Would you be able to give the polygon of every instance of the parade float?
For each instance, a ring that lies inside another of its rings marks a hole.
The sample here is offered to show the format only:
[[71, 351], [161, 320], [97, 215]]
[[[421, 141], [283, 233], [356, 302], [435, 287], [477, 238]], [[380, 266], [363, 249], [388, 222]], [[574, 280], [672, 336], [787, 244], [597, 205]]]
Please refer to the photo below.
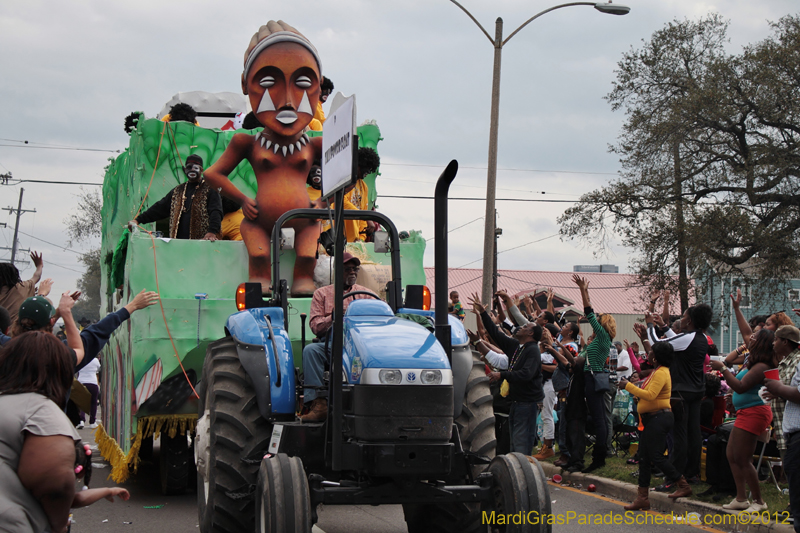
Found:
[[[103, 371], [101, 387], [102, 423], [95, 436], [102, 454], [112, 465], [111, 478], [118, 483], [126, 480], [151, 451], [154, 437], [160, 438], [162, 485], [166, 492], [180, 492], [182, 483], [193, 484], [190, 436], [197, 422], [197, 398], [195, 386], [200, 377], [208, 343], [223, 336], [226, 318], [235, 311], [235, 292], [238, 285], [248, 280], [248, 255], [244, 241], [214, 241], [169, 239], [167, 230], [160, 222], [129, 231], [125, 225], [186, 179], [182, 165], [189, 154], [200, 154], [208, 168], [219, 159], [237, 132], [256, 136], [262, 130], [224, 130], [180, 122], [168, 122], [137, 114], [127, 149], [107, 165], [103, 187], [102, 230], [102, 314], [118, 310], [143, 289], [158, 291], [160, 303], [136, 313], [117, 330], [102, 353]], [[410, 231], [402, 242], [403, 284], [425, 284], [422, 260], [426, 242], [417, 231]], [[348, 244], [348, 250], [360, 257], [365, 265], [359, 283], [380, 288], [390, 254], [373, 252], [373, 243], [358, 242]], [[296, 368], [302, 365], [300, 344], [303, 326], [299, 315], [309, 313], [310, 297], [289, 298], [289, 335], [294, 346]], [[258, 184], [249, 161], [239, 162], [227, 178], [243, 193], [254, 198]], [[358, 144], [377, 150], [381, 135], [377, 124], [358, 126]], [[376, 195], [375, 172], [365, 178], [373, 207]], [[282, 250], [281, 260], [284, 265], [293, 265], [294, 249]], [[310, 131], [306, 134], [312, 138], [322, 133]], [[309, 341], [314, 335], [307, 329], [305, 336]]]

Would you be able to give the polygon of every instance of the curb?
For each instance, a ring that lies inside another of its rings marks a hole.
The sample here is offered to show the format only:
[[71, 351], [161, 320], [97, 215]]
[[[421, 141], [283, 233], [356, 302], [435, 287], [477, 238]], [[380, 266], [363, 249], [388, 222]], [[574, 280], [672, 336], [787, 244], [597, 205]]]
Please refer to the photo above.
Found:
[[[705, 502], [694, 500], [680, 499], [676, 501], [669, 498], [667, 494], [651, 491], [649, 495], [652, 510], [665, 514], [684, 515], [691, 513], [697, 513], [703, 522], [698, 527], [705, 526], [726, 531], [741, 531], [751, 533], [794, 533], [794, 525], [776, 523], [774, 519], [765, 524], [755, 515], [751, 523], [725, 522], [718, 524], [713, 523], [713, 516], [729, 517], [734, 515], [725, 510], [720, 506]], [[585, 488], [590, 482], [597, 486], [597, 493], [625, 502], [631, 502], [636, 498], [638, 486], [634, 484], [606, 478], [579, 473], [569, 473], [551, 463], [539, 461], [548, 479], [555, 474], [561, 475], [564, 481], [582, 484]], [[704, 520], [706, 516], [711, 516], [707, 525]]]

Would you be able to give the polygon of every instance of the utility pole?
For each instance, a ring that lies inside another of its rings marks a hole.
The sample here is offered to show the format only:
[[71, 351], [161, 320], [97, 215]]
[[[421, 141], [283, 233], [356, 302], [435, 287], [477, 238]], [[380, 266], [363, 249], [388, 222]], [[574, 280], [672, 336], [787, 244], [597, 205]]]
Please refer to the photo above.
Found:
[[21, 188], [19, 198], [18, 207], [15, 211], [12, 207], [2, 208], [12, 213], [16, 212], [16, 220], [12, 245], [11, 260], [11, 264], [14, 265], [15, 263], [18, 241], [18, 233], [21, 214], [25, 212], [31, 212], [35, 213], [36, 209], [30, 210], [22, 210], [22, 201], [24, 190], [24, 188]]
[[492, 281], [492, 285], [493, 295], [497, 292], [498, 288], [498, 268], [497, 264], [498, 246], [498, 239], [501, 234], [502, 236], [502, 228], [497, 228], [497, 212], [495, 209], [494, 226], [494, 236], [495, 234], [493, 245], [493, 260]]
[[591, 6], [601, 13], [616, 15], [625, 15], [630, 11], [629, 7], [618, 4], [599, 2], [571, 2], [551, 7], [542, 11], [528, 19], [507, 37], [503, 40], [503, 18], [496, 18], [495, 35], [494, 39], [473, 15], [456, 0], [450, 0], [474, 22], [494, 47], [494, 52], [488, 162], [483, 258], [482, 285], [482, 301], [488, 305], [492, 298], [493, 259], [492, 248], [496, 237], [493, 214], [495, 210], [499, 117], [500, 80], [502, 56], [502, 50], [505, 44], [521, 30], [534, 20], [547, 13], [561, 8], [577, 6]]

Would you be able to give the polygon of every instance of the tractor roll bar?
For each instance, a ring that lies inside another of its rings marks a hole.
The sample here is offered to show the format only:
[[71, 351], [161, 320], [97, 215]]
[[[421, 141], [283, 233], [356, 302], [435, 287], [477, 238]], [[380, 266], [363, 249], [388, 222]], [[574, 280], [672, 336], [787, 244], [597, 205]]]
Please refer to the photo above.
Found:
[[[377, 211], [344, 210], [342, 216], [343, 220], [364, 220], [377, 222], [387, 229], [390, 238], [391, 250], [392, 281], [387, 289], [387, 301], [395, 313], [402, 304], [402, 296], [399, 237], [394, 223], [385, 215]], [[326, 211], [319, 209], [308, 208], [291, 210], [280, 216], [276, 222], [272, 232], [272, 271], [273, 299], [283, 298], [278, 289], [280, 282], [280, 230], [286, 222], [296, 218], [315, 219], [325, 218]], [[286, 301], [280, 301], [279, 305], [285, 307]]]

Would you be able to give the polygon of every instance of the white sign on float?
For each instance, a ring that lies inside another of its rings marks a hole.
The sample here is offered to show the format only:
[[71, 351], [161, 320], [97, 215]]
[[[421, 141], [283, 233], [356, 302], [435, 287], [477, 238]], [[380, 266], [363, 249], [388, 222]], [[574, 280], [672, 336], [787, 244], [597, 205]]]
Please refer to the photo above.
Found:
[[358, 143], [355, 134], [356, 108], [355, 101], [355, 95], [345, 98], [341, 93], [337, 93], [332, 102], [330, 114], [326, 119], [323, 126], [322, 167], [322, 197], [329, 197], [338, 190], [351, 184], [353, 177], [353, 143]]

